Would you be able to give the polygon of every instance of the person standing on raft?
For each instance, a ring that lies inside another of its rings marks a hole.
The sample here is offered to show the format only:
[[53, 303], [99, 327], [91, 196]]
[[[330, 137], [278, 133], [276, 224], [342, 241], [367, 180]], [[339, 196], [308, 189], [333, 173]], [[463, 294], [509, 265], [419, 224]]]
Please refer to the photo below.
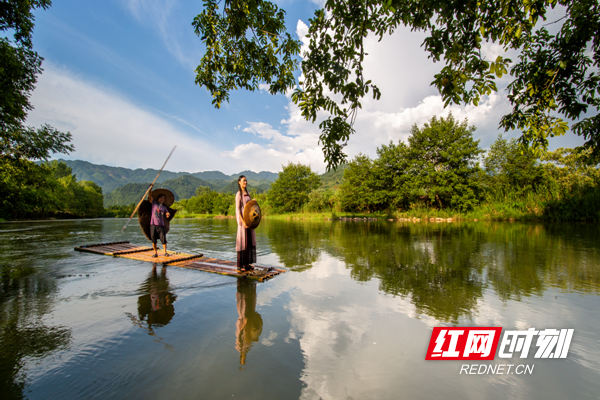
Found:
[[164, 256], [168, 258], [167, 247], [165, 221], [165, 217], [169, 219], [170, 214], [167, 208], [164, 204], [166, 197], [164, 194], [159, 194], [155, 202], [151, 195], [149, 195], [149, 200], [152, 204], [151, 219], [150, 226], [151, 238], [154, 254], [152, 257], [158, 257], [157, 250], [157, 239], [160, 239], [164, 249]]
[[256, 238], [254, 230], [249, 228], [244, 221], [243, 216], [243, 212], [245, 204], [251, 200], [252, 200], [247, 190], [247, 178], [242, 174], [238, 179], [238, 191], [235, 198], [236, 212], [236, 220], [238, 225], [237, 230], [236, 244], [237, 258], [237, 270], [240, 272], [245, 272], [255, 269], [249, 265], [256, 262]]

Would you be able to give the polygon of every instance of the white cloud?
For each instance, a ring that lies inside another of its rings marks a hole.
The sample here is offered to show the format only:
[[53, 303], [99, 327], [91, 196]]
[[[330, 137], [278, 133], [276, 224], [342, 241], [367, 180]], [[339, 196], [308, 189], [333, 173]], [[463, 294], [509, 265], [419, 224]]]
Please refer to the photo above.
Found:
[[[254, 170], [280, 171], [282, 165], [287, 165], [288, 162], [297, 162], [310, 165], [315, 170], [322, 170], [324, 167], [321, 150], [314, 146], [315, 140], [318, 140], [318, 133], [312, 132], [288, 132], [288, 135], [283, 135], [269, 124], [261, 122], [249, 122], [247, 127], [242, 130], [253, 134], [262, 139], [268, 140], [270, 144], [262, 145], [252, 142], [247, 143], [236, 146], [233, 150], [223, 152], [222, 155], [240, 161], [244, 160], [252, 163]], [[312, 129], [312, 124], [308, 126]]]
[[72, 132], [76, 152], [68, 156], [56, 155], [61, 157], [132, 168], [159, 168], [173, 146], [177, 144], [178, 148], [169, 162], [167, 170], [192, 172], [219, 169], [227, 173], [234, 173], [231, 160], [218, 155], [219, 150], [205, 140], [194, 137], [179, 129], [173, 124], [156, 113], [144, 109], [117, 93], [73, 75], [69, 71], [47, 64], [31, 99], [35, 109], [29, 113], [28, 124], [35, 126], [47, 123], [60, 130]]
[[307, 25], [302, 20], [298, 20], [296, 31], [300, 41], [302, 42], [300, 54], [302, 55], [306, 52], [308, 51], [310, 40], [306, 36], [308, 33], [309, 29]]

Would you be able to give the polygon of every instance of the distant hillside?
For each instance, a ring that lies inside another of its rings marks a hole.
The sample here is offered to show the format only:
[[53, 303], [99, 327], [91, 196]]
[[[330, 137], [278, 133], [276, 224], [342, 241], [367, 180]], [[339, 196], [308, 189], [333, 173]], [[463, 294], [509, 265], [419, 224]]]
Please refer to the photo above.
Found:
[[[236, 193], [239, 189], [237, 179], [226, 186], [218, 190], [219, 192], [224, 193]], [[265, 191], [262, 189], [248, 184], [247, 188], [248, 192], [256, 191], [256, 193], [262, 193]]]
[[[203, 180], [190, 175], [184, 175], [177, 178], [165, 181], [159, 184], [155, 184], [155, 188], [166, 188], [174, 192], [175, 200], [188, 199], [194, 196], [198, 187], [203, 186], [216, 190], [214, 186]], [[130, 183], [116, 189], [112, 192], [104, 195], [104, 206], [107, 207], [115, 205], [121, 206], [139, 202], [147, 189], [150, 183]]]
[[[132, 169], [93, 164], [85, 161], [77, 160], [71, 161], [62, 159], [58, 161], [64, 162], [72, 169], [78, 180], [86, 180], [95, 182], [102, 187], [104, 193], [110, 193], [115, 189], [129, 183], [135, 183], [152, 182], [158, 173], [156, 169]], [[163, 171], [156, 182], [160, 183], [189, 173], [184, 172], [175, 173], [168, 171]]]
[[237, 180], [240, 175], [244, 175], [248, 181], [253, 180], [259, 181], [265, 179], [269, 181], [274, 182], [278, 177], [280, 173], [276, 173], [264, 171], [257, 173], [250, 171], [246, 170], [239, 173], [231, 175], [231, 178]]
[[257, 181], [251, 179], [248, 183], [253, 186], [261, 189], [264, 191], [268, 191], [270, 188], [273, 182], [266, 179], [262, 179]]
[[230, 184], [233, 181], [228, 176], [227, 179], [208, 179], [207, 182], [211, 184], [215, 189], [217, 191], [218, 191], [222, 188]]
[[[137, 169], [133, 170], [128, 168], [106, 166], [94, 164], [86, 161], [76, 160], [61, 160], [71, 168], [79, 180], [88, 180], [96, 183], [103, 188], [103, 193], [107, 194], [129, 183], [137, 183], [152, 182], [158, 173], [158, 169]], [[273, 182], [278, 177], [278, 173], [263, 171], [258, 173], [250, 171], [245, 171], [235, 174], [227, 175], [219, 171], [208, 171], [191, 173], [187, 172], [173, 172], [164, 170], [156, 182], [160, 183], [178, 178], [182, 176], [190, 175], [211, 184], [203, 186], [213, 187], [216, 190], [227, 185], [232, 181], [237, 181], [238, 175], [245, 175], [249, 181], [265, 181]], [[259, 185], [264, 186], [262, 182]]]
[[160, 186], [168, 189], [172, 191], [175, 195], [176, 200], [184, 199], [188, 199], [194, 196], [198, 187], [203, 186], [208, 187], [216, 191], [216, 188], [212, 184], [208, 182], [198, 178], [192, 175], [184, 175], [177, 178], [169, 180], [163, 182]]
[[330, 170], [319, 177], [321, 177], [321, 188], [327, 189], [332, 188], [341, 184], [344, 175], [344, 171], [348, 166], [348, 164], [343, 164], [334, 170]]
[[129, 183], [116, 189], [112, 192], [104, 195], [104, 207], [127, 205], [139, 202], [150, 184], [150, 182], [146, 183]]
[[192, 173], [193, 176], [206, 181], [215, 180], [224, 180], [228, 181], [228, 182], [232, 180], [231, 176], [229, 176], [219, 171], [203, 171], [205, 172], [200, 172]]

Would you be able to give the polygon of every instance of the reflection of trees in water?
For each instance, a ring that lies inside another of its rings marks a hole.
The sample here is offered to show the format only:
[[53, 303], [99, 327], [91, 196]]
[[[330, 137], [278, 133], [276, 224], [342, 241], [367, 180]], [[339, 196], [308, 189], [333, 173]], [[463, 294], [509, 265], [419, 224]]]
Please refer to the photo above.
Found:
[[365, 282], [375, 278], [380, 279], [380, 290], [390, 294], [410, 297], [418, 311], [444, 321], [456, 322], [459, 317], [471, 317], [486, 287], [491, 287], [501, 300], [520, 300], [523, 296], [540, 295], [549, 288], [598, 294], [600, 286], [600, 233], [593, 225], [573, 224], [478, 223], [406, 224], [379, 222], [324, 222], [283, 221], [270, 226], [268, 232], [276, 252], [287, 268], [310, 268], [323, 250], [333, 256], [342, 259], [351, 271], [352, 279]]
[[144, 321], [148, 324], [149, 333], [153, 333], [152, 328], [157, 327], [165, 326], [171, 321], [175, 314], [173, 302], [174, 303], [177, 296], [169, 291], [169, 282], [167, 276], [167, 268], [163, 266], [158, 274], [156, 264], [154, 264], [149, 277], [141, 284], [140, 291], [146, 293], [138, 298], [138, 313], [140, 322]]
[[493, 224], [488, 227], [488, 231], [495, 239], [486, 255], [490, 283], [502, 300], [520, 300], [522, 296], [540, 295], [551, 286], [567, 292], [575, 291], [600, 294], [600, 253], [598, 245], [599, 234], [596, 226], [589, 224], [546, 224], [542, 225], [524, 224]]
[[26, 374], [23, 370], [26, 358], [42, 358], [57, 350], [67, 349], [72, 335], [70, 329], [60, 326], [49, 327], [44, 325], [41, 321], [44, 315], [51, 311], [53, 304], [53, 298], [57, 291], [56, 283], [37, 274], [33, 268], [15, 268], [8, 266], [1, 267], [0, 318], [0, 390], [4, 399], [19, 399], [24, 397], [24, 391], [27, 385], [26, 380]]
[[246, 356], [254, 343], [258, 342], [260, 335], [262, 332], [263, 323], [261, 315], [255, 311], [257, 301], [256, 290], [256, 282], [250, 281], [246, 279], [238, 279], [237, 286], [236, 300], [238, 315], [238, 319], [236, 323], [236, 348], [240, 353], [240, 364], [245, 366], [246, 360]]
[[331, 250], [332, 255], [343, 259], [351, 270], [351, 276], [357, 281], [368, 281], [373, 278], [380, 279], [380, 290], [390, 294], [403, 296], [410, 296], [419, 313], [424, 313], [441, 320], [455, 321], [462, 316], [469, 315], [482, 295], [485, 284], [482, 274], [483, 265], [469, 255], [479, 251], [479, 245], [470, 230], [455, 230], [428, 229], [423, 226], [399, 227], [391, 224], [379, 223], [371, 224], [351, 223], [346, 225], [342, 233], [331, 238], [332, 245]]
[[321, 252], [320, 245], [324, 234], [329, 230], [325, 224], [308, 222], [304, 223], [297, 223], [286, 221], [280, 221], [274, 220], [264, 224], [264, 231], [269, 238], [274, 252], [279, 257], [280, 261], [285, 267], [295, 271], [301, 271], [312, 267], [312, 264], [318, 260]]

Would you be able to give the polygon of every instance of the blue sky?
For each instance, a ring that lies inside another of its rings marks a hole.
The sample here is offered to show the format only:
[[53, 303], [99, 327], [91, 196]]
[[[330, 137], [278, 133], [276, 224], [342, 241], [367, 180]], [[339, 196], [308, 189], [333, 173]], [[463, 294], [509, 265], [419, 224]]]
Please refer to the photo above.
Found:
[[[174, 144], [179, 145], [167, 167], [168, 171], [191, 171], [219, 170], [229, 174], [247, 170], [276, 172], [289, 161], [307, 164], [320, 173], [326, 171], [322, 153], [318, 144], [319, 126], [304, 121], [287, 95], [272, 96], [263, 90], [255, 92], [238, 91], [231, 93], [230, 102], [219, 109], [212, 107], [210, 93], [194, 84], [195, 70], [205, 49], [191, 26], [193, 18], [203, 10], [201, 1], [173, 0], [55, 0], [49, 10], [36, 12], [34, 47], [45, 58], [44, 69], [31, 99], [35, 108], [29, 115], [28, 123], [37, 126], [46, 122], [59, 129], [72, 132], [76, 151], [65, 158], [132, 168], [159, 168]], [[382, 91], [382, 100], [366, 100], [356, 122], [357, 133], [351, 138], [347, 151], [351, 158], [360, 152], [374, 157], [377, 146], [406, 139], [413, 124], [421, 125], [433, 115], [442, 115], [452, 111], [458, 119], [468, 118], [470, 123], [478, 127], [475, 135], [485, 149], [496, 139], [499, 119], [511, 108], [502, 92], [486, 98], [479, 106], [454, 106], [444, 110], [438, 94], [429, 84], [441, 66], [430, 61], [420, 46], [424, 36], [403, 28], [380, 43], [369, 39], [367, 46], [369, 55], [365, 64], [366, 75], [379, 85]], [[276, 3], [287, 11], [286, 23], [290, 31], [302, 37], [309, 19], [318, 5], [318, 1], [285, 0]], [[580, 145], [583, 141], [571, 135], [551, 140], [551, 148]], [[502, 50], [490, 44], [483, 52], [494, 59]], [[499, 88], [506, 87], [507, 78], [499, 82]]]

